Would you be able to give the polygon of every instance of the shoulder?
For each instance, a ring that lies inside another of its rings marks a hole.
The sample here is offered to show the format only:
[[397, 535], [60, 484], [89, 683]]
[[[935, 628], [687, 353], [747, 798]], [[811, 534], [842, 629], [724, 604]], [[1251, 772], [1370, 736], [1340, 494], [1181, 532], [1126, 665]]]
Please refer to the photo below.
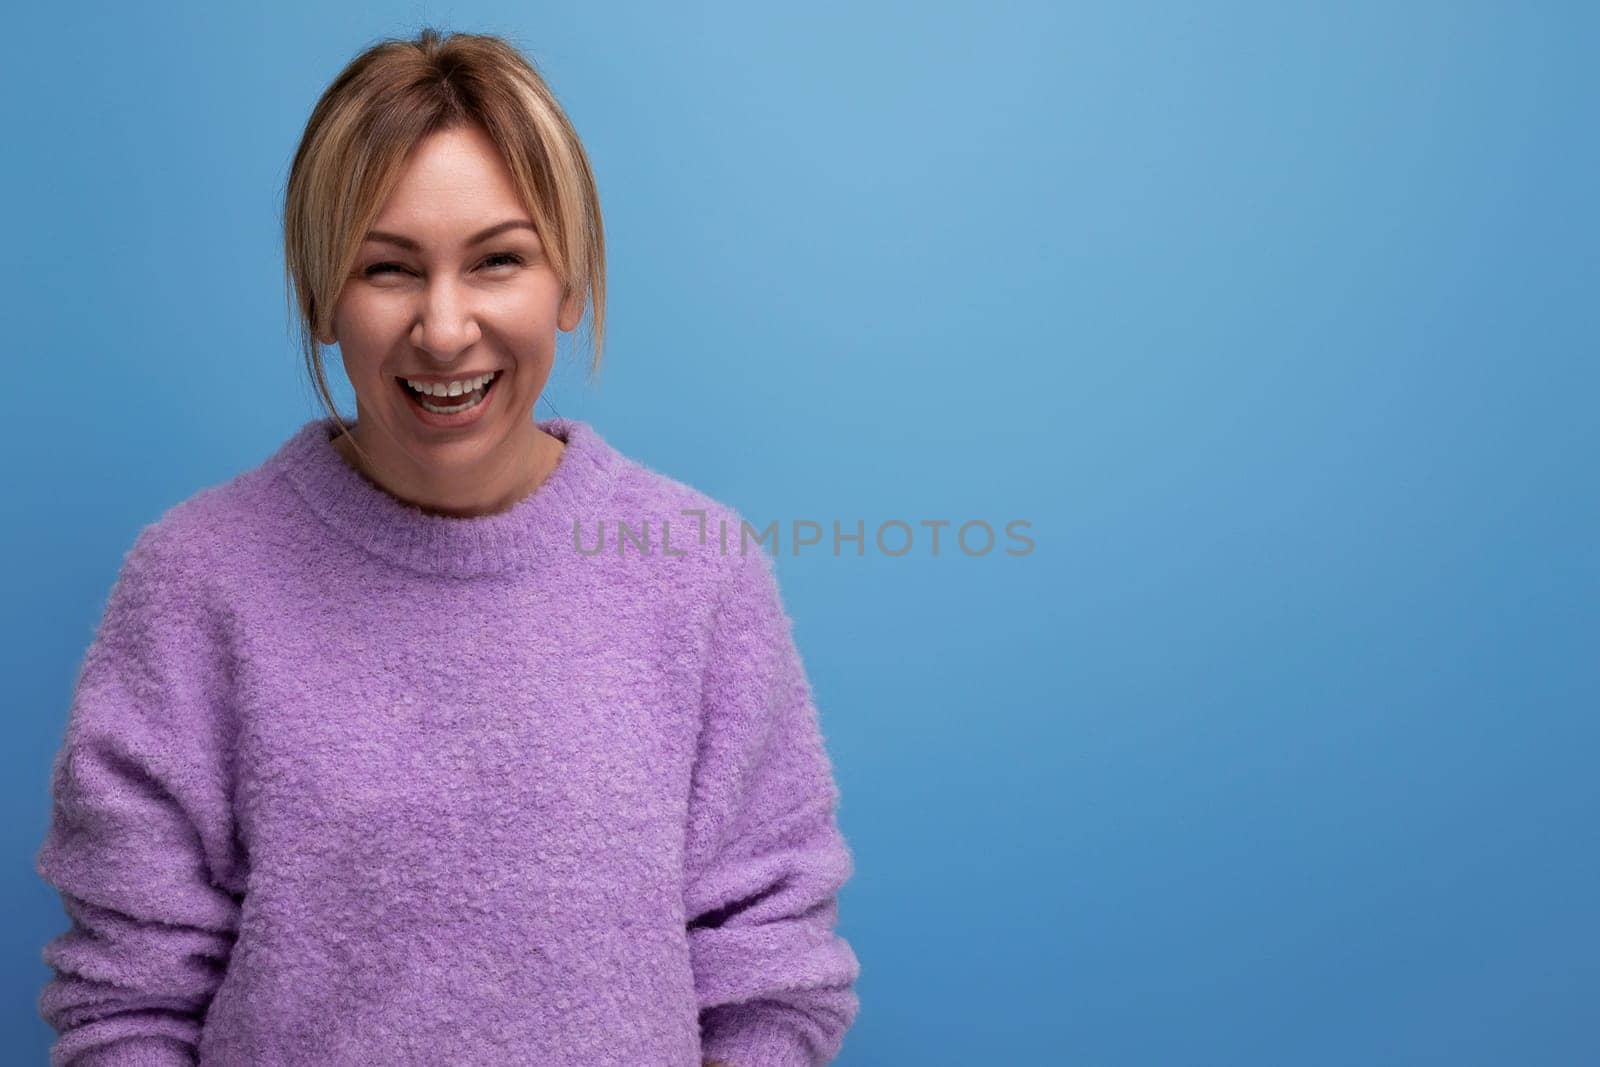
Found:
[[699, 606], [703, 623], [710, 628], [726, 613], [729, 602], [743, 595], [777, 602], [776, 568], [768, 546], [775, 543], [774, 528], [760, 528], [729, 501], [630, 456], [616, 454], [615, 479], [605, 520], [616, 525], [616, 535], [632, 538], [625, 547], [629, 555], [638, 556], [637, 544], [648, 543], [647, 554], [661, 559], [663, 541], [669, 541], [671, 555], [653, 573], [653, 581], [676, 586]]
[[125, 679], [131, 670], [151, 685], [160, 685], [179, 673], [190, 676], [200, 662], [215, 662], [214, 653], [226, 647], [229, 632], [225, 609], [229, 601], [219, 596], [213, 543], [217, 539], [201, 517], [213, 498], [204, 490], [164, 510], [159, 517], [140, 528], [123, 552], [81, 669], [80, 684], [97, 684], [96, 679]]
[[199, 489], [165, 509], [138, 530], [123, 555], [117, 585], [139, 600], [166, 603], [192, 617], [207, 617], [226, 609], [235, 599], [228, 592], [236, 578], [249, 568], [249, 560], [260, 556], [261, 538], [269, 535], [271, 515], [282, 513], [283, 505], [271, 498], [281, 491], [266, 468], [257, 467]]
[[169, 506], [138, 532], [129, 554], [154, 556], [169, 566], [180, 566], [186, 571], [202, 571], [223, 565], [228, 556], [238, 551], [250, 530], [258, 521], [273, 489], [269, 475], [261, 468], [254, 468], [223, 481], [202, 487], [183, 500]]
[[[612, 519], [641, 531], [647, 527], [656, 538], [669, 528], [673, 550], [683, 549], [700, 558], [716, 575], [727, 576], [734, 565], [731, 558], [738, 555], [742, 531], [754, 530], [744, 515], [731, 503], [629, 456], [619, 456], [611, 504]], [[746, 531], [743, 540], [747, 545], [756, 534]]]

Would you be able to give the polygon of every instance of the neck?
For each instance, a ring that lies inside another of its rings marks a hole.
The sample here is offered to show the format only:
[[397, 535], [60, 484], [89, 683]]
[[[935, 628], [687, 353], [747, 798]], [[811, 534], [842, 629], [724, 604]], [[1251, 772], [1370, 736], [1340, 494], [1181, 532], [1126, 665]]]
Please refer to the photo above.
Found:
[[348, 464], [370, 482], [396, 498], [435, 515], [464, 518], [488, 515], [505, 511], [537, 489], [557, 466], [566, 444], [538, 427], [531, 418], [521, 423], [521, 431], [475, 461], [448, 467], [421, 463], [386, 439], [374, 442], [368, 428], [371, 420], [359, 419], [350, 432], [336, 436], [332, 444]]

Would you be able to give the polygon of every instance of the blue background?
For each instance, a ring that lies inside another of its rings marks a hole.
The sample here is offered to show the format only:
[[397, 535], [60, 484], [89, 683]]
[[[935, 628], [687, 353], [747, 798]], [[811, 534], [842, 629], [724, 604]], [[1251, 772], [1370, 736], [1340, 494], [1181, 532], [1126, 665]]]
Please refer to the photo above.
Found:
[[1151, 4], [300, 4], [36, 7], [14, 12], [6, 66], [8, 242], [3, 264], [9, 358], [6, 663], [3, 1027], [18, 1055], [41, 1064], [50, 1034], [35, 1012], [44, 942], [66, 926], [56, 895], [31, 872], [74, 675], [125, 550], [166, 507], [261, 460], [316, 410], [288, 333], [278, 216], [288, 163], [313, 102], [334, 73], [368, 43], [429, 25], [514, 35], [544, 70], [592, 152], [609, 232], [611, 337], [600, 385], [588, 387], [571, 348], [537, 412], [587, 418], [624, 452], [767, 521], [1028, 520], [1031, 554], [930, 552], [782, 555], [778, 567], [843, 793], [839, 817], [859, 864], [841, 899], [841, 927], [862, 960], [861, 1012], [839, 1064], [1591, 1064], [1600, 1061], [1600, 865], [1596, 854], [1600, 508], [1596, 504], [1597, 7], [1562, 3]]

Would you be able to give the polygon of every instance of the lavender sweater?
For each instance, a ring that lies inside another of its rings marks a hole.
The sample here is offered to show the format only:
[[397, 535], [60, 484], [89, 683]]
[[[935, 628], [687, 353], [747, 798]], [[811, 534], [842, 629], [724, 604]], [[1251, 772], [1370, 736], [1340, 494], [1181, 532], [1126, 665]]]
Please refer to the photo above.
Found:
[[71, 925], [42, 952], [53, 973], [38, 1008], [56, 1031], [52, 1067], [443, 1065], [821, 1065], [833, 1060], [857, 1012], [858, 959], [836, 929], [838, 892], [854, 862], [835, 820], [839, 794], [768, 551], [753, 544], [741, 554], [739, 513], [620, 454], [582, 420], [540, 420], [567, 448], [546, 483], [505, 512], [467, 519], [436, 516], [399, 501], [348, 466], [330, 444], [331, 419], [306, 423], [260, 466], [191, 496], [141, 531], [126, 557], [80, 670], [51, 785], [54, 811], [35, 867], [60, 893]]

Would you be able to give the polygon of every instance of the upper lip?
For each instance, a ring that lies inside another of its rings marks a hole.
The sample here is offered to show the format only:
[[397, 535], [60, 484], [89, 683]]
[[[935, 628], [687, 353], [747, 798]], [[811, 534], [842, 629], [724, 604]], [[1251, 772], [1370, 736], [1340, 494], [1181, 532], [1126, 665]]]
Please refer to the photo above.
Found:
[[399, 378], [431, 384], [443, 384], [447, 385], [457, 381], [465, 382], [489, 374], [496, 373], [498, 368], [457, 375], [407, 374], [396, 375]]

